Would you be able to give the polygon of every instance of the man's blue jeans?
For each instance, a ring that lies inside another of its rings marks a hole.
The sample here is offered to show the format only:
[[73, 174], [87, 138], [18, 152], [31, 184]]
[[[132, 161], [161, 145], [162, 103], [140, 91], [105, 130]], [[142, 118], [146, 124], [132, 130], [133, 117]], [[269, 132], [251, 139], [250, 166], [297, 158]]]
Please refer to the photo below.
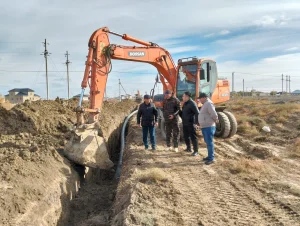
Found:
[[143, 135], [143, 142], [145, 146], [145, 148], [148, 148], [149, 144], [148, 146], [148, 131], [150, 134], [150, 139], [152, 146], [152, 148], [155, 148], [156, 146], [155, 131], [155, 127], [153, 126], [144, 126], [142, 127]]
[[207, 146], [208, 152], [208, 159], [209, 161], [214, 160], [214, 146], [213, 139], [216, 129], [216, 127], [214, 126], [210, 127], [200, 129], [202, 130], [202, 135], [203, 133], [204, 140]]

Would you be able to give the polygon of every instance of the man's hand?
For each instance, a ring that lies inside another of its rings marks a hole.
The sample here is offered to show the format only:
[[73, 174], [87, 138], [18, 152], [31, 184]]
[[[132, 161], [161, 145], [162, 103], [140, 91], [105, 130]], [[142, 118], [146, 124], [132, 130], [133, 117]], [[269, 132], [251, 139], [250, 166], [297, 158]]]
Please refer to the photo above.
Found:
[[154, 126], [157, 127], [158, 127], [158, 123], [156, 122]]
[[140, 123], [138, 126], [140, 129], [142, 127]]
[[197, 129], [198, 127], [198, 125], [197, 124], [193, 124], [194, 128]]
[[217, 125], [219, 122], [218, 118], [215, 122]]
[[174, 115], [169, 115], [169, 119], [172, 119], [170, 120], [174, 119]]

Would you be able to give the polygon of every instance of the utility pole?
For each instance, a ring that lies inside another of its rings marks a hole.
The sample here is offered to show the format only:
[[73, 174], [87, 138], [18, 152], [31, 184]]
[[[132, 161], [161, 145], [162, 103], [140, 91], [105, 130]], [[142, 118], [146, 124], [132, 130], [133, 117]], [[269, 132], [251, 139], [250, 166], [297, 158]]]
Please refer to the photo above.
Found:
[[68, 100], [70, 97], [69, 96], [70, 92], [69, 83], [69, 64], [71, 63], [68, 58], [68, 57], [70, 54], [69, 55], [67, 50], [65, 56], [67, 58], [65, 63], [67, 67], [67, 77], [68, 91]]
[[234, 73], [236, 72], [232, 72], [232, 92], [234, 92]]
[[121, 103], [121, 83], [119, 78], [119, 100]]
[[243, 81], [243, 98], [245, 96], [244, 87], [244, 78]]
[[283, 74], [282, 75], [282, 96], [283, 94], [283, 85], [284, 81]]
[[290, 88], [291, 80], [289, 75], [289, 92], [291, 95], [291, 86]]
[[41, 55], [44, 55], [45, 59], [46, 75], [46, 85], [47, 97], [47, 101], [49, 98], [49, 93], [48, 78], [48, 69], [47, 62], [47, 58], [51, 53], [48, 52], [47, 49], [47, 45], [50, 45], [46, 42], [46, 38], [44, 42], [42, 42], [44, 46], [45, 50], [44, 51]]
[[286, 75], [286, 95], [288, 92], [288, 75]]

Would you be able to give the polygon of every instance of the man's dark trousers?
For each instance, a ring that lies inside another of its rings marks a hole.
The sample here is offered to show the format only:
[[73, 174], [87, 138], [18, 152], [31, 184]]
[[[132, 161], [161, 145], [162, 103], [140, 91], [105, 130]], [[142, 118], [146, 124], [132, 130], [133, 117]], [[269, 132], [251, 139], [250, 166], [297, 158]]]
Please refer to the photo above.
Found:
[[191, 139], [193, 146], [194, 152], [198, 152], [198, 140], [195, 127], [192, 125], [184, 125], [183, 127], [184, 139], [188, 150], [191, 150], [190, 138]]
[[142, 127], [143, 135], [143, 142], [145, 146], [145, 147], [147, 150], [149, 146], [148, 143], [148, 131], [150, 134], [150, 139], [152, 146], [152, 148], [155, 148], [156, 146], [155, 131], [155, 127], [153, 126], [144, 126]]
[[178, 148], [178, 144], [180, 136], [179, 129], [179, 125], [177, 120], [173, 119], [174, 120], [169, 120], [165, 122], [166, 128], [166, 142], [168, 147], [171, 147], [171, 137], [173, 137], [173, 142], [174, 148]]

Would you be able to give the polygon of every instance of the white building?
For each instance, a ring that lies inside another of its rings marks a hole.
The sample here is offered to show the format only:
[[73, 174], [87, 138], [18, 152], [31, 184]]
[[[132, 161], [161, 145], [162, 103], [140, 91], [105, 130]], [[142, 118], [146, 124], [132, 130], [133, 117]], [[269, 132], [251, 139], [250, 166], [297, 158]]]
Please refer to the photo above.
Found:
[[16, 104], [25, 102], [26, 100], [35, 101], [40, 100], [40, 96], [34, 93], [34, 90], [27, 88], [17, 88], [7, 91], [10, 93], [7, 95], [5, 95], [5, 101], [9, 102], [13, 104]]
[[[84, 94], [83, 97], [83, 101], [89, 101], [89, 95], [88, 94]], [[82, 94], [79, 94], [74, 96], [72, 97], [79, 100], [81, 95]]]

